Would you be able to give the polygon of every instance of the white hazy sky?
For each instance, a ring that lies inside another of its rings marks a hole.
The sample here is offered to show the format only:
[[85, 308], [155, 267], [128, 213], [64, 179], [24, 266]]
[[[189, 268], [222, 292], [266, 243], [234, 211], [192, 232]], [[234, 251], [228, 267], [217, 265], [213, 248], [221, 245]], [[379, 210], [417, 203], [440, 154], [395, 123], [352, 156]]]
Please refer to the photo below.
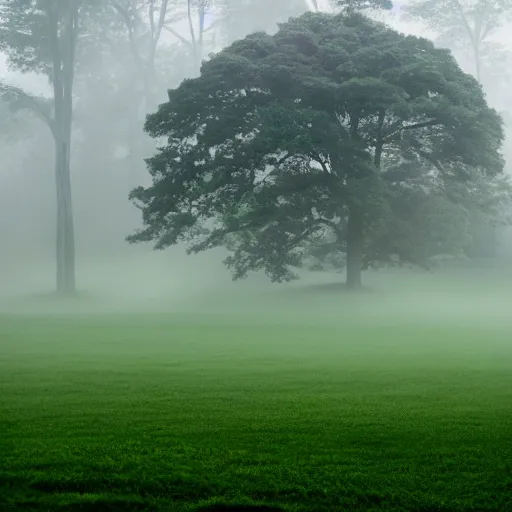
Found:
[[[13, 72], [7, 69], [5, 56], [0, 54], [0, 80], [22, 87], [28, 92], [35, 94], [50, 94], [50, 89], [45, 77], [38, 76], [33, 74], [24, 74], [17, 72]], [[427, 35], [421, 29], [410, 24], [405, 24], [398, 19], [398, 12], [386, 16], [386, 21], [395, 28], [401, 31], [418, 35]], [[329, 0], [317, 0], [320, 9], [324, 11], [330, 11]], [[311, 7], [312, 8], [311, 0], [307, 0]], [[180, 27], [175, 28], [181, 32]], [[184, 26], [185, 31], [188, 28]]]
[[[5, 56], [0, 53], [0, 80], [22, 87], [28, 92], [35, 94], [50, 94], [51, 91], [46, 78], [32, 74], [24, 74], [17, 72], [13, 72], [7, 69]], [[382, 21], [384, 21], [397, 30], [405, 33], [432, 38], [433, 34], [425, 30], [421, 25], [415, 24], [407, 23], [400, 19], [400, 5], [406, 5], [411, 0], [399, 0], [394, 2], [395, 7], [391, 13], [382, 14]], [[496, 36], [500, 43], [506, 46], [512, 50], [512, 30], [510, 30], [510, 25], [502, 28]], [[330, 11], [329, 0], [317, 0], [320, 9], [324, 11]], [[183, 21], [183, 27], [175, 26], [180, 33], [183, 29], [185, 34], [187, 30], [186, 21]], [[313, 9], [311, 0], [307, 0], [311, 7]]]

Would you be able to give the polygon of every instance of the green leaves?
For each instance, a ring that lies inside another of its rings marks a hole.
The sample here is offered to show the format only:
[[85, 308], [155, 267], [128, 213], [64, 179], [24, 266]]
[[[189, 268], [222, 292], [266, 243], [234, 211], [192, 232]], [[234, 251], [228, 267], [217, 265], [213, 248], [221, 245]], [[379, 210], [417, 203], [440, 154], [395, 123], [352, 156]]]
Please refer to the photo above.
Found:
[[[0, 50], [7, 55], [9, 65], [14, 68], [26, 72], [33, 72], [47, 75], [52, 81], [52, 73], [53, 61], [57, 51], [66, 52], [67, 48], [59, 48], [59, 43], [52, 35], [55, 31], [56, 24], [62, 24], [63, 19], [70, 9], [76, 9], [80, 16], [76, 27], [83, 36], [90, 28], [90, 23], [93, 19], [98, 17], [106, 6], [101, 0], [0, 0]], [[81, 53], [82, 47], [78, 45], [77, 51]]]
[[50, 74], [51, 60], [50, 42], [48, 36], [48, 26], [49, 20], [45, 13], [44, 0], [1, 0], [0, 5], [0, 50], [8, 55], [8, 62], [12, 67], [25, 71], [33, 71], [39, 73]]
[[[147, 162], [153, 185], [134, 194], [142, 206], [145, 229], [131, 238], [132, 242], [153, 240], [159, 248], [187, 239], [193, 252], [228, 243], [234, 254], [225, 262], [239, 279], [252, 270], [264, 269], [274, 281], [293, 278], [293, 266], [300, 266], [312, 245], [346, 250], [345, 235], [348, 210], [355, 205], [363, 210], [366, 264], [394, 256], [424, 264], [429, 250], [406, 250], [423, 228], [427, 204], [433, 216], [429, 229], [437, 224], [440, 215], [458, 217], [460, 210], [437, 207], [433, 197], [456, 206], [449, 183], [455, 182], [466, 188], [476, 174], [489, 177], [501, 175], [504, 163], [499, 151], [503, 137], [500, 116], [487, 106], [479, 84], [460, 70], [452, 56], [426, 40], [402, 35], [359, 14], [326, 15], [309, 13], [283, 24], [274, 36], [257, 33], [239, 41], [204, 63], [199, 78], [185, 81], [169, 94], [169, 101], [147, 118], [146, 129], [153, 137], [166, 137], [167, 143]], [[440, 246], [430, 234], [426, 239], [435, 247], [447, 246], [448, 236], [439, 234]], [[330, 232], [336, 243], [324, 244]], [[214, 219], [216, 228], [206, 228]]]

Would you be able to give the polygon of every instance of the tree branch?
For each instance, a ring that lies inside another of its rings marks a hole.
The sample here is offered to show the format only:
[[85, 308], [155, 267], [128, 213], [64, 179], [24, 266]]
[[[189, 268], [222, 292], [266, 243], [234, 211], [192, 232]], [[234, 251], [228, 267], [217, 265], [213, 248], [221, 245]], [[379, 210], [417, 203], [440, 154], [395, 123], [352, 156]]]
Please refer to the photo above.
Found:
[[151, 38], [152, 42], [154, 42], [156, 29], [155, 24], [154, 13], [155, 7], [154, 2], [155, 4], [155, 0], [149, 0], [148, 7], [148, 14], [150, 26], [151, 34]]
[[382, 107], [378, 112], [377, 134], [374, 159], [374, 164], [377, 170], [380, 170], [381, 166], [381, 161], [383, 149], [385, 143], [384, 139], [382, 135], [382, 131], [384, 124], [386, 112]]
[[320, 164], [322, 168], [325, 173], [330, 174], [325, 161], [319, 154], [314, 151], [311, 151], [310, 154], [311, 157]]
[[[50, 115], [45, 111], [34, 97], [17, 87], [4, 84], [0, 84], [0, 97], [3, 97], [6, 101], [10, 102], [13, 100], [20, 100], [20, 98], [24, 99], [28, 104], [25, 108], [32, 111], [48, 126], [51, 131], [53, 136], [56, 137], [56, 133], [55, 122], [51, 115]], [[10, 94], [11, 100], [9, 97]]]
[[474, 38], [474, 34], [470, 26], [465, 13], [459, 1], [457, 0], [451, 0], [451, 2], [459, 13], [462, 21], [470, 39], [471, 44], [475, 47], [476, 42]]
[[485, 27], [481, 35], [481, 41], [485, 40], [485, 39], [493, 29], [494, 28], [490, 22], [486, 23]]
[[208, 26], [208, 28], [203, 29], [203, 33], [205, 34], [207, 33], [214, 28], [217, 28], [215, 27], [219, 26], [220, 22], [218, 20], [212, 23], [212, 24]]
[[384, 143], [390, 142], [394, 136], [403, 131], [416, 129], [433, 126], [440, 124], [437, 119], [430, 119], [430, 120], [417, 123], [409, 125], [402, 126], [397, 130], [388, 135], [388, 136], [383, 138], [382, 141]]
[[284, 250], [289, 251], [298, 245], [311, 235], [312, 233], [313, 228], [309, 225], [302, 233], [298, 235], [287, 244], [286, 245]]
[[127, 28], [131, 51], [135, 61], [144, 71], [145, 68], [144, 61], [139, 52], [135, 41], [135, 37], [132, 17], [131, 17], [129, 12], [121, 6], [118, 2], [114, 0], [110, 0], [112, 5], [121, 15], [125, 22]]
[[444, 173], [446, 171], [445, 170], [439, 161], [437, 160], [431, 155], [427, 152], [417, 147], [415, 147], [415, 149], [419, 156], [420, 156], [433, 165], [440, 173]]
[[187, 0], [187, 11], [191, 40], [193, 50], [194, 62], [195, 66], [197, 63], [197, 48], [194, 28], [192, 19], [191, 2], [193, 0]]
[[168, 0], [162, 0], [160, 7], [159, 17], [158, 20], [156, 32], [154, 40], [154, 41], [155, 46], [158, 42], [160, 38], [162, 30], [164, 26], [167, 14], [168, 6]]
[[183, 43], [189, 46], [192, 46], [192, 43], [180, 34], [173, 29], [167, 25], [164, 25], [163, 28], [169, 32], [177, 38]]

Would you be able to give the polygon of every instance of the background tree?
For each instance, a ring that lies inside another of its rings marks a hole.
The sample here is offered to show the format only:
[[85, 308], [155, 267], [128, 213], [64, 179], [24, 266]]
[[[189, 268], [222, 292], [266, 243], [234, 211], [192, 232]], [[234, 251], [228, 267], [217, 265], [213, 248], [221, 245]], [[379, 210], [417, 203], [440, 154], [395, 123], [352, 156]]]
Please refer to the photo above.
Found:
[[[4, 271], [2, 282], [4, 293], [13, 283], [10, 278], [14, 274], [19, 274], [19, 278], [24, 278], [30, 283], [34, 283], [35, 255], [39, 258], [49, 255], [54, 260], [54, 244], [48, 241], [48, 217], [38, 214], [48, 203], [47, 190], [51, 198], [52, 187], [53, 153], [47, 149], [53, 147], [52, 135], [49, 130], [41, 131], [41, 120], [34, 111], [25, 109], [24, 101], [30, 99], [17, 96], [17, 89], [11, 86], [5, 86], [2, 91], [4, 99], [8, 98], [13, 101], [0, 101], [0, 142], [2, 146], [2, 168], [4, 172], [0, 172], [0, 235], [3, 241], [2, 248], [2, 260]], [[34, 97], [51, 110], [51, 102], [44, 98]], [[33, 162], [37, 162], [36, 169]]]
[[[186, 76], [196, 76], [199, 72], [201, 62], [210, 52], [215, 51], [226, 44], [229, 39], [242, 37], [255, 29], [271, 29], [277, 21], [287, 19], [289, 15], [303, 12], [305, 8], [304, 0], [287, 0], [283, 3], [269, 2], [263, 10], [261, 1], [245, 0], [234, 2], [226, 0], [109, 0], [102, 19], [94, 27], [104, 35], [97, 35], [95, 39], [103, 41], [108, 48], [103, 65], [96, 75], [87, 77], [88, 85], [84, 88], [86, 95], [92, 81], [100, 87], [110, 87], [114, 73], [126, 77], [118, 82], [117, 97], [109, 97], [108, 112], [115, 108], [121, 121], [120, 131], [127, 139], [128, 152], [125, 160], [133, 178], [140, 180], [143, 158], [155, 149], [153, 142], [141, 134], [146, 113], [165, 100], [165, 92], [169, 86], [173, 87]], [[130, 114], [126, 123], [126, 113]], [[98, 100], [104, 102], [105, 96]]]
[[[80, 191], [75, 200], [75, 211], [77, 235], [77, 247], [84, 261], [88, 262], [94, 257], [108, 258], [145, 252], [142, 247], [127, 252], [124, 240], [126, 232], [139, 225], [140, 219], [127, 198], [129, 191], [140, 183], [148, 183], [143, 159], [156, 151], [155, 141], [143, 132], [145, 104], [143, 84], [132, 57], [129, 43], [124, 26], [115, 41], [104, 40], [104, 53], [88, 54], [92, 61], [77, 77], [75, 85], [74, 124], [75, 139], [73, 172], [74, 184]], [[156, 56], [158, 85], [152, 102], [159, 103], [166, 99], [166, 87], [176, 87], [189, 71], [190, 58], [187, 49], [171, 40], [163, 40], [159, 45]], [[100, 212], [109, 212], [101, 221], [93, 222]], [[96, 36], [100, 41], [100, 33]]]
[[[191, 59], [193, 64], [192, 75], [198, 75], [202, 61], [205, 56], [206, 43], [205, 38], [208, 32], [214, 28], [214, 12], [220, 9], [223, 4], [218, 1], [210, 0], [182, 0], [177, 2], [174, 18], [164, 27], [189, 49]], [[186, 19], [187, 30], [186, 31], [187, 35], [183, 36], [175, 27], [176, 23]], [[215, 47], [215, 39], [210, 43]]]
[[[512, 11], [512, 3], [508, 0], [415, 0], [404, 8], [405, 18], [420, 21], [436, 34], [436, 43], [451, 49], [459, 55], [462, 61], [469, 59], [472, 72], [479, 82], [485, 85], [496, 79], [495, 69], [506, 70], [506, 50], [494, 37], [510, 18]], [[469, 250], [473, 256], [492, 256], [496, 255], [497, 240], [492, 221], [475, 209], [472, 213], [472, 229], [473, 243]]]
[[[393, 6], [391, 0], [329, 0], [329, 4], [338, 11], [346, 13], [351, 13], [364, 11], [368, 13], [378, 10], [390, 10]], [[310, 0], [312, 7], [315, 12], [319, 12], [319, 2], [316, 0]]]
[[[159, 69], [162, 48], [166, 52], [170, 45], [163, 44], [163, 28], [170, 15], [171, 8], [177, 2], [166, 0], [109, 0], [105, 2], [103, 19], [94, 25], [98, 33], [96, 39], [102, 41], [106, 48], [103, 66], [96, 67], [96, 74], [91, 77], [97, 84], [100, 80], [107, 88], [114, 84], [118, 89], [119, 98], [114, 101], [113, 108], [119, 108], [119, 102], [123, 103], [124, 114], [122, 115], [124, 127], [121, 131], [125, 138], [125, 144], [127, 148], [126, 163], [131, 176], [140, 179], [141, 163], [146, 152], [154, 150], [147, 139], [140, 136], [146, 112], [152, 110], [163, 98], [162, 74]], [[124, 74], [124, 83], [117, 79]], [[172, 62], [172, 56], [166, 55]]]
[[[403, 35], [358, 14], [327, 15], [310, 13], [283, 24], [275, 36], [258, 33], [235, 43], [203, 65], [200, 78], [185, 81], [169, 95], [169, 101], [147, 118], [146, 129], [154, 138], [166, 137], [168, 142], [147, 163], [154, 184], [134, 190], [132, 196], [142, 210], [145, 228], [129, 238], [131, 242], [154, 241], [158, 250], [186, 240], [192, 253], [227, 244], [233, 254], [225, 261], [238, 279], [250, 271], [264, 269], [273, 280], [280, 281], [295, 278], [292, 268], [300, 266], [309, 247], [325, 239], [327, 231], [335, 240], [338, 250], [346, 255], [348, 287], [361, 287], [361, 271], [373, 258], [371, 244], [389, 229], [390, 219], [411, 216], [397, 198], [410, 198], [411, 183], [420, 179], [435, 182], [436, 194], [456, 203], [455, 188], [471, 189], [479, 174], [489, 178], [503, 173], [503, 161], [499, 151], [503, 136], [500, 117], [487, 105], [477, 81], [462, 72], [448, 50], [436, 49], [430, 41]], [[394, 244], [389, 237], [386, 249], [380, 244], [380, 260], [392, 254], [404, 258], [406, 243]], [[406, 257], [413, 259], [413, 250]]]
[[176, 0], [109, 0], [109, 4], [117, 14], [114, 18], [116, 27], [120, 23], [125, 32], [133, 62], [139, 74], [139, 79], [143, 86], [143, 99], [147, 108], [152, 108], [158, 89], [159, 83], [157, 69], [157, 51], [162, 39], [163, 31], [171, 14], [171, 9], [175, 8]]
[[272, 0], [217, 0], [216, 7], [216, 14], [218, 17], [218, 26], [220, 27], [222, 40], [222, 47], [231, 45], [235, 41], [244, 37], [250, 33], [263, 30], [274, 32], [277, 28], [277, 23], [286, 21], [289, 17], [299, 15], [307, 11], [309, 7], [306, 0], [281, 0], [279, 3]]
[[35, 109], [51, 130], [55, 145], [55, 166], [57, 201], [57, 238], [56, 249], [57, 271], [57, 292], [63, 294], [73, 294], [76, 288], [75, 279], [75, 245], [70, 170], [73, 91], [79, 34], [83, 28], [84, 13], [92, 5], [84, 0], [3, 0], [0, 4], [0, 49], [7, 54], [10, 66], [17, 69], [45, 74], [51, 82], [53, 90], [52, 110], [42, 109], [39, 103], [22, 92], [11, 89], [7, 92], [15, 95], [17, 101], [23, 101], [26, 107]]
[[404, 6], [405, 18], [421, 21], [437, 35], [436, 43], [463, 54], [469, 54], [473, 63], [473, 72], [478, 81], [482, 83], [485, 77], [484, 67], [489, 60], [493, 60], [502, 48], [493, 38], [498, 30], [506, 23], [512, 12], [512, 3], [508, 0], [414, 0], [411, 4]]

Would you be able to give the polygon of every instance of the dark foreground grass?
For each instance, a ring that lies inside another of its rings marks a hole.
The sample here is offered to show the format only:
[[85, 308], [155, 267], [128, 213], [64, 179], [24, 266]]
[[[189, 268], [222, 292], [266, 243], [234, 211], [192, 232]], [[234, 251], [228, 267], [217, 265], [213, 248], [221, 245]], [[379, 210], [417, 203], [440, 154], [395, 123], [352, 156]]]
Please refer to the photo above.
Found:
[[512, 329], [437, 326], [320, 325], [203, 319], [147, 318], [124, 317], [67, 318], [0, 318], [0, 510], [50, 511], [187, 511], [215, 503], [272, 504], [288, 511], [384, 510], [389, 511], [512, 511]]

